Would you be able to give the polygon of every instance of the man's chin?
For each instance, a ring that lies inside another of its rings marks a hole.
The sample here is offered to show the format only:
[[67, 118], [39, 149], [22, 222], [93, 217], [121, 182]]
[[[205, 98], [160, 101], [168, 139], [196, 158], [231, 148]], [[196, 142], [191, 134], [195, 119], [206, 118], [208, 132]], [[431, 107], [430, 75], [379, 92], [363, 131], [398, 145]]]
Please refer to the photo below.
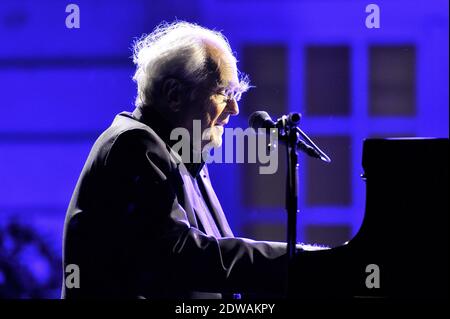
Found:
[[212, 135], [208, 142], [207, 146], [205, 147], [212, 148], [217, 148], [222, 146], [222, 136], [220, 135]]
[[222, 146], [222, 136], [218, 136], [212, 140], [211, 139], [211, 143], [214, 148], [218, 148]]
[[206, 147], [209, 148], [214, 148], [221, 147], [222, 145], [222, 137], [224, 128], [221, 126], [214, 126], [206, 131], [203, 137], [204, 141], [208, 141]]

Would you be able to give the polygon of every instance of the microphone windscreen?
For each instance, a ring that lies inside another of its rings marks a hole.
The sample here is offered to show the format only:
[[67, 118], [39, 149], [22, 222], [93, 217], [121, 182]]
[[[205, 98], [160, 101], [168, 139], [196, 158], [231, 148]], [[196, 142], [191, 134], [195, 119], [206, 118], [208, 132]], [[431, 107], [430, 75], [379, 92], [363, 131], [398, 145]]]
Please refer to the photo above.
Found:
[[271, 118], [267, 112], [263, 111], [254, 111], [249, 117], [248, 123], [250, 127], [256, 130], [259, 128], [266, 128], [269, 124], [269, 127], [273, 125], [273, 122]]

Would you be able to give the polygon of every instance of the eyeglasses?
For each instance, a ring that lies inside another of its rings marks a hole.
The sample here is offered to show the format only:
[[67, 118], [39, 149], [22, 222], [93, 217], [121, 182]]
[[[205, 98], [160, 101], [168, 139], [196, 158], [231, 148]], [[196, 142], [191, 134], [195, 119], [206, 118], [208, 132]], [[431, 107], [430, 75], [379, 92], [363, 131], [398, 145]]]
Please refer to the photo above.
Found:
[[225, 89], [215, 93], [224, 97], [224, 102], [228, 103], [234, 100], [237, 102], [241, 100], [242, 94], [242, 92], [237, 90], [238, 91], [231, 89]]

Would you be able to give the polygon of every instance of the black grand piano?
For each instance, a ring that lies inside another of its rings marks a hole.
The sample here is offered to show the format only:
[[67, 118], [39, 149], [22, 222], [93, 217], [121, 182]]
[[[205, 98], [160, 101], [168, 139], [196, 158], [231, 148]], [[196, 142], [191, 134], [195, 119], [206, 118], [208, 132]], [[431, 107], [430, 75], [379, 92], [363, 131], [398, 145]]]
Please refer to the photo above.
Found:
[[364, 170], [362, 177], [366, 185], [366, 201], [365, 216], [361, 227], [356, 236], [345, 245], [328, 250], [316, 251], [305, 251], [298, 254], [292, 264], [293, 273], [289, 281], [289, 294], [290, 298], [351, 299], [447, 299], [449, 291], [449, 257], [448, 156], [449, 139], [441, 138], [426, 138], [422, 139], [369, 139], [364, 141], [362, 165]]

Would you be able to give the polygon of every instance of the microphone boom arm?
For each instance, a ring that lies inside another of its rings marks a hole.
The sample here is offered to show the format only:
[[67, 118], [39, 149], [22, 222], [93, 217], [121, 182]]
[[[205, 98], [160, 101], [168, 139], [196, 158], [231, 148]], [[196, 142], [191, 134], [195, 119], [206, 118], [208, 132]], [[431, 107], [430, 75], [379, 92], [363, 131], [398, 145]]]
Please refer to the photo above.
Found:
[[319, 148], [299, 127], [296, 127], [297, 133], [308, 142], [306, 144], [302, 139], [298, 139], [298, 142], [297, 147], [308, 155], [312, 157], [319, 158], [323, 161], [327, 163], [330, 163], [331, 161], [330, 157]]

